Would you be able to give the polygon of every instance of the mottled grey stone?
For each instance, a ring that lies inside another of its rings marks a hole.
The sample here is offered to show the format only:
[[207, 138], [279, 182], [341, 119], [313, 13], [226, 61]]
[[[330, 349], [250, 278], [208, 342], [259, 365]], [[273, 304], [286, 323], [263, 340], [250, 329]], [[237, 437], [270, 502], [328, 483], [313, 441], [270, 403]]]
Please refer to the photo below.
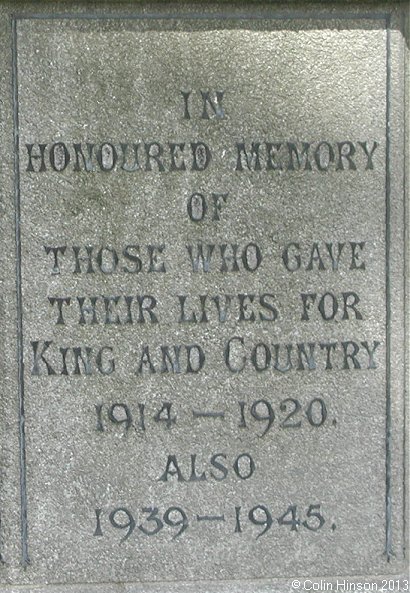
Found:
[[0, 422], [0, 591], [52, 593], [279, 592], [302, 590], [408, 590], [407, 458], [406, 405], [408, 331], [405, 304], [407, 291], [406, 120], [406, 3], [362, 2], [194, 4], [0, 2], [1, 180], [2, 326]]

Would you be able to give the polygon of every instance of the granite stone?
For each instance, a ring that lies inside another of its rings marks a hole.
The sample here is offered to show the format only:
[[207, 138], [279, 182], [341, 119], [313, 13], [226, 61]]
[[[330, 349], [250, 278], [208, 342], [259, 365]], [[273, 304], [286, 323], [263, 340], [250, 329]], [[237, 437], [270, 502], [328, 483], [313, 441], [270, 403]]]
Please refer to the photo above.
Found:
[[408, 4], [399, 2], [246, 3], [0, 2], [0, 142], [1, 329], [0, 464], [0, 592], [5, 593], [168, 593], [271, 593], [291, 591], [408, 591], [408, 318], [405, 305], [408, 292], [408, 69]]

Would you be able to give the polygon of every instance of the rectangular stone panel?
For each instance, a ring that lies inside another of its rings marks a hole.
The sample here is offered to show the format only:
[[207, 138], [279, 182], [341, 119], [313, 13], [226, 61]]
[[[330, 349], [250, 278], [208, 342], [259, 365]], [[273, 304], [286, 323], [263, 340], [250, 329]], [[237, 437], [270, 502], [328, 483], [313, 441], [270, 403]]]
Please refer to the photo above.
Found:
[[273, 591], [283, 579], [379, 578], [389, 574], [404, 591], [405, 557], [405, 314], [404, 72], [403, 7], [323, 9], [257, 6], [192, 8], [143, 7], [137, 4], [127, 6], [62, 5], [61, 9], [25, 4], [17, 12], [2, 3], [2, 95], [6, 97], [2, 131], [3, 352], [1, 522], [1, 591], [19, 585], [73, 586], [75, 591], [117, 591], [118, 582], [135, 591], [224, 587], [237, 591]]

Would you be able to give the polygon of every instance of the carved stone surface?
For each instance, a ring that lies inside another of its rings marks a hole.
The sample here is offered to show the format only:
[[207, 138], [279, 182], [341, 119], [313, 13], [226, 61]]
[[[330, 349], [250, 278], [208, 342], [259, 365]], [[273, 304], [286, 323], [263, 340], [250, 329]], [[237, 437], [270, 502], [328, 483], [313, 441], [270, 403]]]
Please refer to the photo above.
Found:
[[265, 5], [158, 5], [110, 3], [1, 3], [1, 244], [2, 318], [0, 454], [0, 591], [15, 593], [23, 585], [40, 592], [235, 591], [346, 590], [365, 585], [392, 591], [406, 590], [406, 433], [405, 202], [405, 4]]

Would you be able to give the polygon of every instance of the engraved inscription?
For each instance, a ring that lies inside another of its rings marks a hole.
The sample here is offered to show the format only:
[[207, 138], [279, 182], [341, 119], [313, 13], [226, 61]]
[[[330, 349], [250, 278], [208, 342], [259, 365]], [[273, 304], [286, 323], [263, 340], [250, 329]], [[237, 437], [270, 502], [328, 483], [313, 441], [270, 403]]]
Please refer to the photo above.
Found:
[[[337, 574], [349, 565], [359, 574], [384, 552], [386, 491], [377, 487], [385, 478], [386, 304], [386, 139], [384, 70], [367, 56], [346, 59], [320, 29], [302, 28], [290, 35], [267, 25], [249, 23], [249, 31], [232, 24], [225, 30], [145, 30], [138, 21], [117, 30], [114, 22], [68, 21], [62, 24], [61, 47], [70, 53], [70, 64], [61, 80], [56, 70], [45, 80], [42, 62], [33, 60], [39, 39], [19, 36], [21, 80], [30, 66], [35, 74], [21, 89], [19, 142], [22, 261], [23, 344], [27, 431], [33, 451], [27, 489], [38, 494], [42, 483], [51, 484], [43, 512], [29, 504], [27, 518], [34, 556], [47, 553], [51, 583], [63, 549], [80, 550], [96, 563], [95, 582], [269, 579], [282, 574], [303, 574], [316, 562], [322, 574]], [[340, 63], [350, 101], [341, 98], [327, 79], [334, 63]], [[30, 118], [30, 96], [43, 95], [54, 84], [49, 119], [43, 107]], [[358, 107], [369, 92], [365, 83], [370, 72], [378, 83], [368, 116], [358, 115]], [[306, 46], [306, 67], [297, 78], [285, 64]], [[311, 75], [316, 66], [315, 38], [323, 41], [323, 68]], [[327, 33], [349, 48], [350, 36], [332, 25]], [[63, 540], [49, 536], [46, 523], [65, 526]], [[67, 98], [64, 121], [58, 122], [58, 93]], [[127, 49], [118, 63], [111, 60], [119, 41]], [[377, 45], [372, 27], [364, 32]], [[364, 560], [356, 550], [368, 546]], [[350, 495], [354, 490], [362, 513]]]

